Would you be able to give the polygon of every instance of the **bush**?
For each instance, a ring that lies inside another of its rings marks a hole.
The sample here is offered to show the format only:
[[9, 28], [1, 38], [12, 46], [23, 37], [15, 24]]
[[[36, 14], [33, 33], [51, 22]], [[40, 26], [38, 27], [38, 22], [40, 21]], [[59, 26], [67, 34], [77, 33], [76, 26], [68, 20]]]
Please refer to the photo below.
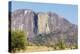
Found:
[[16, 52], [16, 50], [25, 49], [27, 43], [27, 39], [24, 32], [20, 30], [14, 30], [16, 31], [11, 31], [11, 52]]
[[60, 49], [65, 49], [66, 48], [65, 45], [64, 41], [60, 40], [55, 46], [59, 48]]

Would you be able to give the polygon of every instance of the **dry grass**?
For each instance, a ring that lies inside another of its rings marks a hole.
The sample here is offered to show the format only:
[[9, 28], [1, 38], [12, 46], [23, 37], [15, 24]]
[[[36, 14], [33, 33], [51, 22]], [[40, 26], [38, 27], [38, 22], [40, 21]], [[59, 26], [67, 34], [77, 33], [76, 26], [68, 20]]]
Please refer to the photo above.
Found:
[[26, 52], [30, 52], [41, 51], [48, 51], [53, 50], [53, 48], [44, 46], [28, 46]]
[[44, 46], [27, 46], [25, 50], [23, 51], [24, 50], [16, 51], [17, 53], [30, 52], [35, 52], [46, 51], [50, 51], [55, 50], [53, 48]]
[[[60, 50], [57, 46], [56, 49], [52, 47], [42, 46], [26, 46], [26, 49], [24, 50], [16, 51], [16, 53], [20, 53], [29, 52], [36, 52], [47, 51]], [[72, 48], [70, 48], [65, 48], [65, 50], [68, 50]]]

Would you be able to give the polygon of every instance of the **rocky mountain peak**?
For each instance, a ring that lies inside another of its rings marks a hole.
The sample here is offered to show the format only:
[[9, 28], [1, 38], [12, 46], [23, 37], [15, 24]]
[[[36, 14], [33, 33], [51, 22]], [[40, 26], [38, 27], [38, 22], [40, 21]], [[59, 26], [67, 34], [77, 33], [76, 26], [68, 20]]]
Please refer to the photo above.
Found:
[[[61, 37], [63, 35], [65, 35], [63, 36], [67, 38], [66, 39], [64, 38], [67, 43], [68, 40], [72, 40], [74, 41], [75, 39], [76, 44], [77, 42], [77, 32], [78, 34], [77, 29], [77, 25], [74, 25], [67, 20], [63, 17], [62, 17], [55, 13], [51, 12], [35, 12], [29, 9], [20, 9], [13, 11], [11, 17], [11, 28], [12, 30], [19, 29], [25, 31], [25, 32], [28, 37], [28, 38], [32, 38], [39, 34], [51, 34], [49, 36], [55, 40], [54, 38], [58, 38], [57, 39]], [[73, 37], [74, 35], [76, 38], [73, 40]], [[76, 36], [75, 35], [76, 33]]]

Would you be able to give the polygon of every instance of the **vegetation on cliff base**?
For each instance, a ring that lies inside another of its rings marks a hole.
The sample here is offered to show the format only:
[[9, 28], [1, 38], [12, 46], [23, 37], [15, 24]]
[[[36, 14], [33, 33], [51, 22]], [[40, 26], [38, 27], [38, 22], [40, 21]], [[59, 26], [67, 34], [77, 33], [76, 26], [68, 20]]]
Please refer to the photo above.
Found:
[[[49, 41], [51, 42], [47, 42], [50, 40], [50, 35], [52, 34], [39, 34], [37, 37], [36, 35], [33, 41], [34, 42], [29, 42], [29, 41], [26, 36], [24, 32], [20, 30], [14, 30], [16, 31], [11, 31], [11, 52], [15, 52], [19, 51], [20, 53], [20, 50], [25, 50], [24, 53], [25, 51], [28, 52], [32, 51], [30, 52], [37, 51], [44, 51], [57, 50], [70, 49], [77, 49], [78, 48], [77, 44], [72, 45], [71, 47], [67, 47], [67, 46], [63, 39], [60, 39], [57, 43], [56, 41], [54, 45], [53, 42]], [[44, 46], [44, 50], [43, 48]]]

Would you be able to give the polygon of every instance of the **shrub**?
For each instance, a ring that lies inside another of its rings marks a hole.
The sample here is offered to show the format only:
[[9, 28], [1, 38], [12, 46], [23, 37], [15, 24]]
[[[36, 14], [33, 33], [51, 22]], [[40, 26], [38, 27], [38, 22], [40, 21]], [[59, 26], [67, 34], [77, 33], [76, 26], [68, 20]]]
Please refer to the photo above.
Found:
[[25, 49], [27, 42], [27, 40], [25, 39], [27, 39], [24, 32], [20, 30], [14, 30], [16, 31], [11, 31], [11, 52], [16, 52], [16, 50]]
[[55, 46], [59, 48], [60, 49], [65, 49], [66, 48], [65, 45], [64, 41], [60, 40]]

